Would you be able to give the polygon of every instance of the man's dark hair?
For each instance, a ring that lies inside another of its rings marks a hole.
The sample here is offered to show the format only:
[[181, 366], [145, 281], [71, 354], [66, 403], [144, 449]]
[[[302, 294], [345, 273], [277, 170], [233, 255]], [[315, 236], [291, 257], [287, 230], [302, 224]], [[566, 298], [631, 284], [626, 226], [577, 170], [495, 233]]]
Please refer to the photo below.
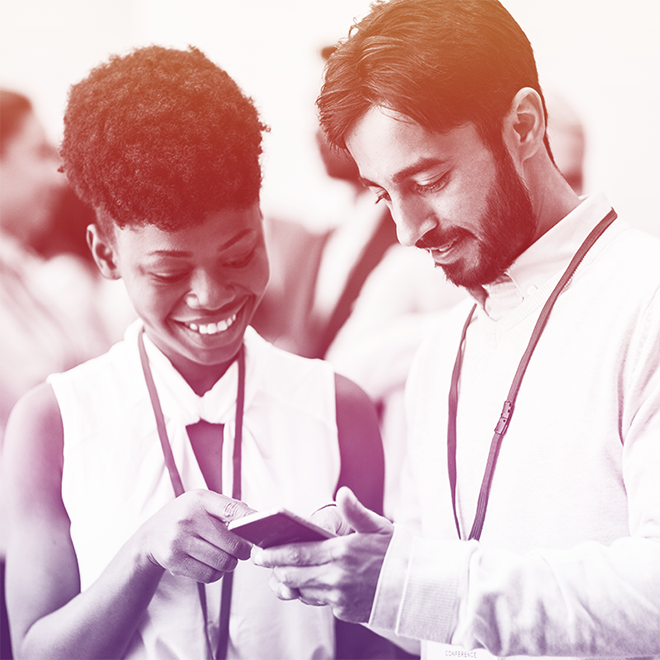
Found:
[[32, 112], [33, 108], [29, 99], [22, 94], [6, 89], [0, 89], [0, 156], [4, 155], [7, 145], [19, 131], [26, 116]]
[[202, 222], [212, 212], [228, 208], [246, 208], [258, 201], [261, 184], [260, 161], [263, 125], [251, 99], [245, 96], [231, 77], [194, 47], [185, 51], [151, 46], [135, 50], [124, 56], [114, 56], [91, 71], [86, 78], [71, 88], [64, 120], [64, 137], [61, 149], [64, 171], [80, 198], [95, 207], [102, 226], [111, 221], [120, 227], [154, 225], [163, 230], [175, 230]]
[[328, 61], [323, 87], [317, 103], [321, 125], [331, 144], [344, 149], [346, 136], [356, 122], [373, 106], [383, 106], [410, 118], [431, 132], [441, 133], [468, 122], [474, 123], [485, 143], [491, 145], [501, 142], [502, 121], [516, 93], [523, 87], [534, 88], [543, 98], [531, 45], [518, 24], [497, 0], [392, 0], [388, 2], [375, 2], [367, 16], [351, 28], [348, 39], [342, 43]]

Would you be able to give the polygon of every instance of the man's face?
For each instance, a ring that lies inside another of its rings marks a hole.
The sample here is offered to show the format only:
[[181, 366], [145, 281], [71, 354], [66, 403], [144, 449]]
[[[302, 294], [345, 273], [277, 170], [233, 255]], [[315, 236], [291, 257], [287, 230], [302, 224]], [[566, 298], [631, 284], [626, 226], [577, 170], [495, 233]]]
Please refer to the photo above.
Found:
[[5, 152], [0, 159], [0, 219], [4, 230], [25, 242], [29, 242], [41, 232], [46, 230], [56, 203], [64, 188], [65, 180], [62, 174], [58, 173], [59, 162], [55, 148], [49, 143], [43, 128], [34, 114], [31, 112], [26, 114], [16, 134], [9, 139]]
[[269, 269], [259, 208], [256, 204], [248, 210], [225, 210], [209, 215], [202, 225], [173, 232], [163, 231], [153, 226], [138, 228], [115, 229], [112, 244], [117, 272], [123, 279], [134, 307], [144, 322], [146, 333], [194, 388], [197, 382], [215, 382], [234, 359], [242, 343], [244, 333], [264, 293], [268, 281]]
[[497, 157], [484, 143], [473, 124], [468, 124], [441, 134], [431, 133], [416, 123], [394, 112], [373, 106], [356, 124], [345, 141], [357, 163], [364, 183], [389, 206], [396, 224], [399, 241], [404, 245], [429, 250], [437, 267], [442, 267], [449, 281], [468, 288], [489, 283], [501, 275], [533, 240], [536, 224], [529, 196], [507, 152]]

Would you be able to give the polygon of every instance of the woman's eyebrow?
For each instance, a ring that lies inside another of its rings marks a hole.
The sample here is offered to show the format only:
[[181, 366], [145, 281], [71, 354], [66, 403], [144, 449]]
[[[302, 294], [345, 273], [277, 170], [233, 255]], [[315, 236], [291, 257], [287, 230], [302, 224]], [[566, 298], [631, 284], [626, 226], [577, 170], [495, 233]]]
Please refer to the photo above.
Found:
[[247, 236], [255, 233], [255, 230], [251, 228], [246, 228], [234, 236], [221, 246], [220, 250], [222, 251], [226, 249], [231, 247], [242, 240], [243, 238]]
[[[160, 249], [148, 252], [149, 256], [162, 257], [189, 258], [195, 254], [191, 251], [176, 249]], [[219, 248], [220, 253], [221, 252], [232, 247], [246, 237], [254, 233], [254, 229], [247, 228], [232, 236], [227, 242], [222, 244]]]

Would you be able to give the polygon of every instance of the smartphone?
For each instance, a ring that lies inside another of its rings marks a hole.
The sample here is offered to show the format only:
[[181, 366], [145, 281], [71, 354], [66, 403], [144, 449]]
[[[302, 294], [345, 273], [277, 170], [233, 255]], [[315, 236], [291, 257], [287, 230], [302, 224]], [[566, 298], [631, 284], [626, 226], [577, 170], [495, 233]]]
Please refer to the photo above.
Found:
[[239, 519], [232, 521], [228, 524], [228, 530], [262, 548], [267, 548], [292, 543], [320, 541], [329, 539], [336, 535], [283, 508], [276, 508], [251, 514]]

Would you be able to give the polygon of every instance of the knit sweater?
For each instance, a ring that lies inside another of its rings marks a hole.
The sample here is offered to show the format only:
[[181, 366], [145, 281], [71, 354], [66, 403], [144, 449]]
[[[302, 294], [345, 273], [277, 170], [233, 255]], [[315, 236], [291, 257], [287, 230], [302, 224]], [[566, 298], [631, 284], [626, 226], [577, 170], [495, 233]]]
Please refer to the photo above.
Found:
[[[471, 303], [462, 304], [441, 318], [434, 336], [420, 349], [408, 381], [407, 402], [410, 426], [408, 452], [411, 489], [421, 505], [421, 534], [399, 520], [381, 574], [370, 624], [423, 640], [423, 658], [486, 657], [491, 654], [534, 656], [660, 656], [660, 241], [633, 229], [619, 218], [598, 240], [558, 299], [523, 380], [512, 420], [503, 442], [493, 480], [481, 541], [458, 541], [452, 508], [446, 449], [448, 390], [461, 331]], [[457, 512], [463, 539], [469, 534], [492, 435], [514, 374], [543, 305], [580, 243], [611, 208], [602, 195], [589, 198], [525, 252], [501, 280], [487, 289], [485, 307], [479, 305], [467, 333], [457, 416]]]

